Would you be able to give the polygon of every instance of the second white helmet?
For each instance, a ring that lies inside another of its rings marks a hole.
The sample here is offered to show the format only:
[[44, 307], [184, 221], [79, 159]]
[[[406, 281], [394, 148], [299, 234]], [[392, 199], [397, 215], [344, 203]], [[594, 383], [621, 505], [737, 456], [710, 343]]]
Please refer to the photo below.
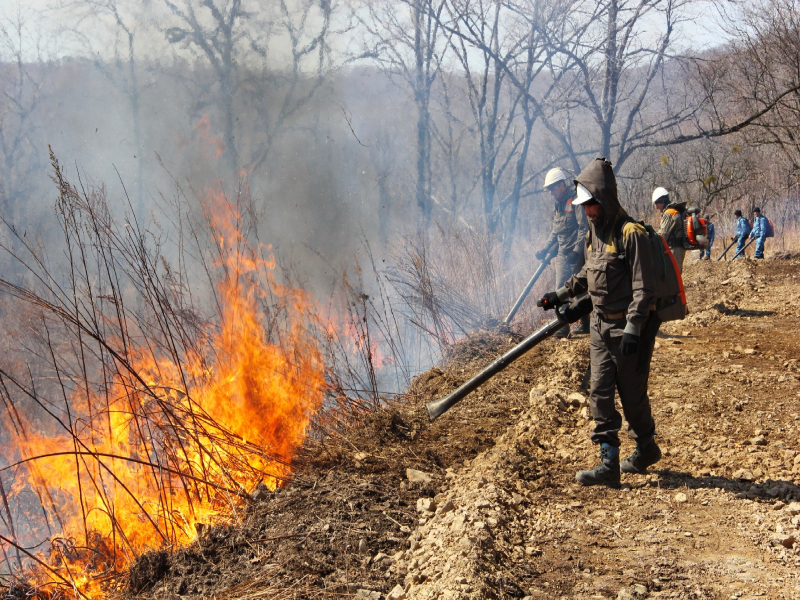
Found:
[[565, 181], [569, 179], [569, 175], [561, 168], [553, 168], [548, 171], [545, 177], [544, 186], [545, 191], [552, 185], [561, 181]]
[[662, 187], [658, 187], [653, 191], [651, 200], [654, 204], [660, 199], [669, 196], [669, 191]]

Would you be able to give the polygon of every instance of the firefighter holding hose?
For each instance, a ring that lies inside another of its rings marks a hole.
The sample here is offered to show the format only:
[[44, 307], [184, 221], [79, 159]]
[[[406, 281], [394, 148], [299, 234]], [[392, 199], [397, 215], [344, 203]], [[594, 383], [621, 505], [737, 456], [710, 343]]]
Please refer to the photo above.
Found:
[[[654, 311], [655, 287], [653, 254], [645, 227], [631, 219], [619, 203], [616, 182], [611, 163], [603, 159], [595, 159], [575, 179], [577, 193], [572, 205], [583, 208], [591, 225], [584, 241], [585, 266], [560, 288], [545, 295], [538, 304], [546, 309], [557, 307], [569, 298], [588, 292], [594, 308], [590, 325], [590, 347], [591, 381], [590, 404], [595, 427], [590, 439], [600, 446], [600, 464], [594, 468], [577, 472], [576, 480], [584, 485], [603, 485], [619, 487], [620, 472], [643, 473], [662, 456], [654, 438], [656, 431], [647, 390], [652, 354], [660, 322]], [[636, 450], [621, 463], [619, 457], [621, 416], [615, 407], [615, 390], [618, 390], [630, 437], [636, 441]]]

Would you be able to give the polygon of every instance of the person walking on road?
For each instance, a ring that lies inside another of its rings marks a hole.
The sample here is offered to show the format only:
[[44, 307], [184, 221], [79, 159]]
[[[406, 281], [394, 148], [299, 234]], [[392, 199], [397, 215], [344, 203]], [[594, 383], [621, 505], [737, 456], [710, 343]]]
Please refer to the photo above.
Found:
[[[556, 257], [556, 286], [560, 287], [573, 275], [579, 272], [584, 265], [583, 244], [588, 228], [588, 222], [583, 209], [574, 210], [573, 203], [575, 191], [566, 172], [560, 168], [552, 168], [545, 176], [544, 189], [550, 193], [554, 203], [554, 213], [552, 229], [543, 248], [535, 253], [537, 259], [542, 260], [551, 246], [557, 242], [558, 246], [558, 253]], [[589, 317], [585, 316], [573, 330], [574, 334], [589, 334]], [[569, 336], [569, 326], [566, 326], [554, 335], [563, 338]]]
[[711, 220], [711, 216], [707, 214], [703, 217], [706, 222], [707, 232], [707, 245], [705, 248], [701, 247], [700, 250], [700, 260], [706, 259], [710, 261], [711, 255], [711, 248], [715, 238], [715, 227]]
[[686, 202], [670, 202], [668, 190], [662, 187], [657, 187], [652, 194], [652, 203], [661, 213], [659, 231], [672, 252], [681, 271], [686, 252], [685, 241], [685, 218]]
[[767, 218], [761, 215], [760, 207], [755, 207], [753, 210], [754, 216], [753, 221], [753, 225], [750, 237], [756, 240], [756, 244], [754, 256], [755, 259], [764, 259], [764, 247], [768, 232], [770, 227]]
[[[575, 179], [577, 194], [573, 205], [583, 207], [590, 222], [589, 232], [584, 242], [585, 266], [560, 288], [544, 295], [539, 304], [547, 310], [588, 291], [593, 307], [590, 329], [591, 411], [596, 426], [590, 438], [600, 446], [600, 464], [594, 468], [577, 472], [576, 480], [584, 485], [620, 486], [620, 472], [643, 473], [661, 458], [661, 452], [654, 438], [656, 431], [647, 389], [653, 349], [660, 322], [654, 310], [656, 284], [652, 251], [645, 227], [630, 218], [618, 200], [616, 182], [611, 163], [603, 159], [595, 159]], [[622, 417], [615, 407], [615, 391], [619, 392], [623, 412], [628, 423], [628, 435], [636, 441], [636, 450], [624, 462], [619, 460], [619, 431], [622, 426]]]
[[731, 240], [737, 242], [736, 251], [732, 260], [745, 255], [743, 251], [746, 244], [746, 241], [752, 229], [750, 223], [742, 214], [741, 210], [738, 209], [734, 211], [734, 216], [737, 217], [736, 226], [736, 232], [734, 237]]

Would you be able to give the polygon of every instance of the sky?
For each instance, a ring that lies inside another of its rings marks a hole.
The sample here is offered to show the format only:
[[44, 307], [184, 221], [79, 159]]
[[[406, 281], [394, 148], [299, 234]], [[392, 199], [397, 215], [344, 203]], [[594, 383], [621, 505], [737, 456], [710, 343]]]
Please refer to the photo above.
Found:
[[[719, 16], [710, 0], [695, 0], [690, 2], [688, 8], [690, 19], [681, 25], [680, 37], [691, 43], [695, 48], [706, 49], [721, 44], [725, 39], [724, 33], [719, 22]], [[52, 7], [60, 3], [65, 3], [72, 0], [0, 0], [0, 21], [6, 21], [20, 10], [25, 14], [32, 14], [31, 9], [42, 11], [46, 21], [42, 24], [44, 36], [56, 37], [46, 29], [61, 26], [63, 22], [63, 17], [54, 18]], [[71, 49], [62, 42], [57, 49], [53, 46], [53, 51], [61, 56], [71, 54]], [[654, 23], [654, 34], [658, 31], [659, 25]], [[158, 3], [151, 0], [152, 5]], [[48, 24], [49, 20], [53, 25]]]

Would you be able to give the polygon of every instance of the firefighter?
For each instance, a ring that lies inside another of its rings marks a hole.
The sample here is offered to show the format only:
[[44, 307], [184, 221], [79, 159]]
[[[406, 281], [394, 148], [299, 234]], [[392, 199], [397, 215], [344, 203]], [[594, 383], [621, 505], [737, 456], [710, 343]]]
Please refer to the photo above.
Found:
[[[587, 166], [575, 180], [577, 194], [573, 204], [583, 207], [590, 222], [590, 232], [584, 243], [585, 266], [557, 290], [548, 293], [539, 301], [544, 308], [554, 308], [570, 298], [588, 292], [593, 305], [590, 327], [590, 363], [591, 377], [590, 404], [595, 427], [590, 439], [600, 446], [600, 464], [594, 468], [578, 472], [575, 479], [583, 485], [602, 484], [617, 488], [620, 483], [620, 472], [643, 473], [661, 458], [661, 452], [654, 438], [656, 432], [647, 391], [651, 358], [660, 322], [654, 311], [655, 285], [652, 251], [645, 228], [630, 219], [614, 234], [620, 220], [629, 218], [618, 200], [616, 182], [611, 163], [603, 159], [596, 159]], [[621, 417], [615, 406], [615, 390], [618, 390], [630, 437], [636, 441], [636, 450], [620, 464], [619, 456]], [[616, 235], [621, 239], [622, 249], [614, 242]]]
[[668, 190], [662, 187], [657, 187], [652, 194], [652, 203], [661, 214], [659, 232], [664, 238], [671, 250], [681, 271], [686, 251], [685, 244], [685, 216], [686, 202], [680, 202], [670, 203]]
[[752, 228], [749, 221], [743, 216], [741, 210], [738, 209], [734, 211], [734, 216], [737, 217], [736, 226], [736, 233], [734, 237], [732, 237], [732, 241], [738, 242], [736, 247], [736, 251], [734, 255], [734, 259], [745, 256], [743, 251]]
[[[544, 190], [549, 192], [554, 203], [554, 213], [552, 230], [543, 248], [534, 254], [538, 260], [544, 259], [549, 248], [557, 241], [558, 253], [556, 257], [556, 287], [560, 287], [573, 275], [579, 272], [584, 265], [583, 242], [588, 230], [588, 222], [583, 210], [574, 210], [572, 205], [575, 193], [574, 185], [570, 184], [568, 174], [560, 168], [553, 168], [545, 175]], [[589, 317], [585, 316], [573, 330], [573, 334], [589, 334]], [[566, 338], [569, 334], [569, 326], [565, 327], [556, 333], [556, 337]]]
[[764, 259], [764, 248], [768, 230], [770, 226], [769, 225], [766, 217], [762, 216], [759, 207], [755, 207], [753, 210], [754, 217], [752, 231], [749, 236], [756, 240], [756, 244], [754, 256], [755, 259]]

